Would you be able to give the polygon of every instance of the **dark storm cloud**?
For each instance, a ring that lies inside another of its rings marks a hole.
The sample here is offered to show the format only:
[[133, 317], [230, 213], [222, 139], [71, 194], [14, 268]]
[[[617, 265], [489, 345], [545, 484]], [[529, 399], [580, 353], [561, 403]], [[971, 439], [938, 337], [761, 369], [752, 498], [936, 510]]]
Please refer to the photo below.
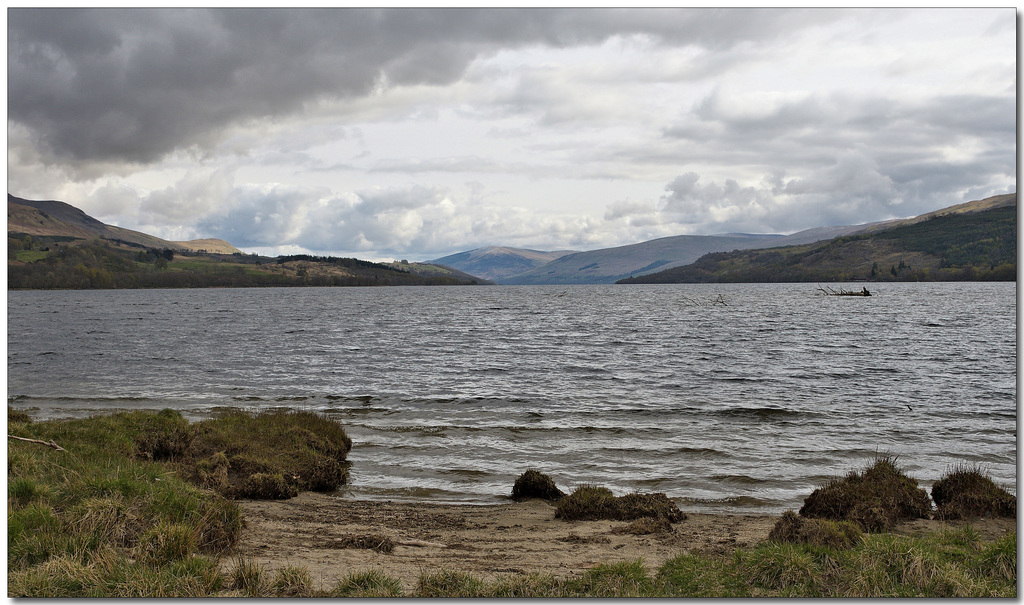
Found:
[[596, 43], [616, 34], [644, 33], [668, 44], [694, 44], [717, 49], [781, 34], [783, 25], [834, 18], [833, 13], [766, 11], [448, 9], [444, 10], [279, 9], [9, 9], [8, 14], [9, 120], [27, 127], [36, 141], [55, 161], [152, 163], [175, 149], [209, 147], [220, 139], [224, 128], [250, 120], [291, 114], [322, 98], [341, 99], [369, 94], [379, 84], [445, 84], [459, 78], [472, 58], [506, 46]]

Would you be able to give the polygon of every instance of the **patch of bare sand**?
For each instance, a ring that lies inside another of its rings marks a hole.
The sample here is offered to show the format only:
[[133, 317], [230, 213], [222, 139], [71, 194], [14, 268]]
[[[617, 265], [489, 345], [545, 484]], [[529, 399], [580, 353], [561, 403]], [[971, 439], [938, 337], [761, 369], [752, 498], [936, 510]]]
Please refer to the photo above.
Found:
[[[490, 581], [506, 574], [539, 573], [565, 578], [579, 576], [597, 564], [642, 559], [651, 573], [682, 552], [727, 555], [737, 548], [751, 547], [766, 539], [779, 516], [687, 513], [688, 519], [673, 525], [670, 532], [636, 535], [622, 531], [631, 523], [615, 521], [566, 521], [554, 519], [555, 506], [540, 500], [485, 506], [351, 500], [323, 494], [305, 493], [285, 501], [238, 501], [248, 522], [235, 552], [271, 572], [287, 565], [308, 567], [317, 589], [329, 590], [351, 573], [376, 569], [401, 580], [406, 591], [414, 590], [421, 574], [447, 570], [464, 571]], [[992, 541], [1016, 529], [1016, 519], [975, 519], [970, 523], [984, 541]], [[894, 532], [912, 536], [940, 530], [952, 525], [939, 521], [922, 519], [902, 523]], [[375, 543], [370, 537], [386, 537], [396, 544], [390, 553], [365, 547]], [[224, 572], [235, 565], [233, 557], [223, 560]], [[400, 543], [430, 543], [418, 546]]]
[[[617, 521], [566, 521], [554, 519], [554, 506], [541, 500], [485, 506], [351, 500], [323, 494], [305, 493], [285, 501], [239, 501], [248, 524], [235, 552], [270, 571], [289, 565], [307, 566], [318, 588], [329, 589], [351, 573], [376, 569], [401, 580], [406, 591], [415, 588], [421, 574], [447, 570], [464, 571], [487, 581], [506, 574], [537, 573], [563, 577], [576, 577], [598, 564], [641, 559], [651, 572], [683, 551], [726, 553], [738, 547], [752, 546], [767, 537], [778, 517], [771, 516], [688, 514], [687, 520], [673, 525], [670, 532], [636, 535], [622, 531], [631, 524]], [[356, 543], [370, 544], [369, 536], [387, 537], [397, 544], [390, 553], [352, 546]], [[232, 568], [234, 560], [225, 560], [225, 570]], [[407, 544], [419, 541], [432, 544], [416, 546]]]

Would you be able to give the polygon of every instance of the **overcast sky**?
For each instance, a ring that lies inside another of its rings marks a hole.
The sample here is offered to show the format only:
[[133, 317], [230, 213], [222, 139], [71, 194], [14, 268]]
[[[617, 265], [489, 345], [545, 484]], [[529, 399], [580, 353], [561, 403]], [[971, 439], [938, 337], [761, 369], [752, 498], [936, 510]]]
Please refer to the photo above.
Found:
[[106, 222], [176, 240], [217, 236], [249, 252], [334, 254], [370, 259], [424, 260], [488, 245], [587, 251], [672, 235], [738, 232], [786, 233], [822, 225], [854, 224], [916, 214], [1016, 190], [1016, 12], [1005, 9], [811, 10], [688, 9], [276, 10], [8, 9], [8, 190], [17, 197], [63, 200]]

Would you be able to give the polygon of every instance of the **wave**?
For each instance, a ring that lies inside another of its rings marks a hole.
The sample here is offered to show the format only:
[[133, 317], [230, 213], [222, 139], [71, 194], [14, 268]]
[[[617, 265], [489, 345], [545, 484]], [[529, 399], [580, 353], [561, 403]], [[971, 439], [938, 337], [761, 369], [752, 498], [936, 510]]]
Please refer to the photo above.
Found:
[[734, 407], [710, 411], [710, 415], [733, 418], [743, 418], [748, 417], [771, 420], [784, 419], [802, 417], [815, 417], [822, 415], [819, 413], [813, 412], [792, 410], [784, 408], [768, 407]]

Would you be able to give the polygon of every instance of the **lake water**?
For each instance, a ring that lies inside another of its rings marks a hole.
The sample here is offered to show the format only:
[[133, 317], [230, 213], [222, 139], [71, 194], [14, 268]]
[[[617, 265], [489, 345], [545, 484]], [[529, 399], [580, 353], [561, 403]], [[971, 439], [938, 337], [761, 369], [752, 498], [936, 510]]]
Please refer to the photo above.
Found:
[[620, 495], [636, 490], [664, 492], [687, 510], [730, 512], [778, 512], [797, 507], [824, 479], [868, 466], [877, 455], [895, 454], [907, 472], [928, 486], [956, 463], [978, 464], [999, 483], [1016, 492], [1016, 283], [869, 284], [872, 298], [820, 296], [814, 284], [253, 289], [8, 292], [8, 402], [41, 418], [82, 416], [113, 409], [177, 409], [196, 419], [229, 405], [255, 409], [286, 407], [323, 412], [343, 423], [354, 442], [348, 497], [490, 503], [506, 498], [516, 477], [530, 467], [551, 475], [565, 492], [582, 483], [604, 484]]

